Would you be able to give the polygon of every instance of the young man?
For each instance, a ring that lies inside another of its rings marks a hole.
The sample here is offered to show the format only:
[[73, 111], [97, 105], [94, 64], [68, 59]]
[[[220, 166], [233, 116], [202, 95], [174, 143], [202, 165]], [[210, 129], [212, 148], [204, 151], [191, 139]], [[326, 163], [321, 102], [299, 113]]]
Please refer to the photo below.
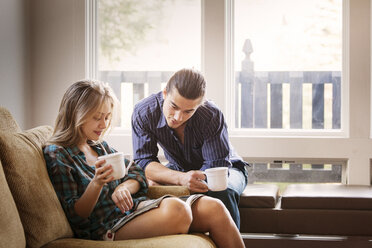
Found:
[[[135, 162], [145, 170], [146, 176], [151, 185], [162, 184], [187, 186], [191, 192], [202, 192], [219, 199], [225, 204], [238, 228], [240, 228], [240, 219], [238, 207], [240, 196], [247, 184], [247, 174], [245, 168], [246, 163], [235, 152], [228, 139], [227, 127], [222, 112], [212, 103], [204, 100], [206, 83], [204, 78], [200, 73], [193, 70], [184, 69], [177, 72], [170, 78], [164, 91], [152, 95], [139, 102], [135, 107], [132, 117], [132, 136]], [[213, 167], [229, 167], [229, 177], [227, 190], [216, 192], [208, 191], [208, 186], [202, 181], [206, 179], [202, 171]], [[165, 167], [157, 159], [158, 151], [158, 144], [163, 148], [166, 159], [170, 162]]]

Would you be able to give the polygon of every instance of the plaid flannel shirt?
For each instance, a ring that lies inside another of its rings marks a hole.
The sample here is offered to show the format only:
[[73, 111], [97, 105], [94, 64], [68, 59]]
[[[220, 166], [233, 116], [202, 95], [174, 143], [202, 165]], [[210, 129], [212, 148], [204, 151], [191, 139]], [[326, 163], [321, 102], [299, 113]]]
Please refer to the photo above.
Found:
[[[73, 147], [63, 147], [55, 145], [49, 145], [44, 148], [44, 155], [46, 162], [48, 173], [55, 190], [76, 237], [87, 239], [102, 239], [102, 235], [115, 224], [118, 220], [131, 212], [131, 210], [123, 214], [110, 197], [117, 186], [126, 180], [131, 179], [137, 180], [140, 184], [140, 190], [132, 196], [135, 207], [140, 202], [147, 199], [146, 195], [148, 187], [144, 172], [139, 166], [135, 165], [131, 166], [128, 173], [124, 178], [112, 181], [103, 186], [98, 200], [91, 214], [88, 218], [83, 218], [77, 215], [74, 209], [75, 202], [80, 198], [95, 175], [95, 167], [87, 164], [84, 153], [79, 150], [77, 146]], [[92, 144], [91, 146], [97, 153], [100, 156], [105, 154], [100, 145]], [[117, 152], [112, 148], [111, 149], [105, 141], [101, 143], [109, 153]], [[125, 159], [125, 164], [128, 165], [129, 161]]]

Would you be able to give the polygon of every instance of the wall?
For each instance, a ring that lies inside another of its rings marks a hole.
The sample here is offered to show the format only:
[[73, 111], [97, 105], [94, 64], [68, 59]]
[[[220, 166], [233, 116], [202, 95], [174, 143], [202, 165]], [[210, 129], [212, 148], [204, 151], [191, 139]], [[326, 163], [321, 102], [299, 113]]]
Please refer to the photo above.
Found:
[[31, 35], [30, 39], [31, 45], [31, 64], [30, 69], [32, 72], [32, 107], [33, 113], [31, 122], [33, 126], [49, 124], [47, 125], [53, 125], [55, 120], [61, 99], [65, 91], [69, 85], [77, 80], [85, 78], [85, 0], [32, 0], [32, 4], [30, 7]]
[[27, 107], [28, 105], [31, 81], [29, 80], [28, 61], [29, 57], [27, 45], [27, 39], [28, 29], [26, 24], [27, 14], [27, 1], [23, 0], [2, 0], [0, 3], [0, 83], [0, 105], [9, 109], [16, 119], [21, 127], [24, 128], [29, 126], [28, 119], [28, 114], [31, 109]]
[[1, 80], [0, 105], [8, 108], [22, 128], [26, 129], [40, 125], [53, 125], [63, 93], [72, 82], [84, 78], [85, 74], [85, 0], [68, 0], [64, 1], [56, 0], [31, 0], [1, 0], [0, 5], [0, 76]]

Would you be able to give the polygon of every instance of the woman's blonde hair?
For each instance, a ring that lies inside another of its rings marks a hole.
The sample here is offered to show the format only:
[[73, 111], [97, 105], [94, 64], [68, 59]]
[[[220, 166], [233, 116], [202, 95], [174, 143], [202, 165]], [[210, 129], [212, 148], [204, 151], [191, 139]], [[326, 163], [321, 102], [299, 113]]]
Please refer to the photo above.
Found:
[[112, 114], [109, 123], [103, 133], [110, 129], [115, 121], [117, 116], [118, 101], [111, 87], [106, 83], [98, 81], [88, 80], [82, 80], [73, 84], [68, 88], [63, 97], [61, 102], [58, 115], [55, 124], [54, 132], [49, 142], [49, 143], [67, 147], [77, 145], [84, 137], [81, 127], [86, 122], [87, 118], [101, 107], [103, 103], [109, 103], [112, 108]]

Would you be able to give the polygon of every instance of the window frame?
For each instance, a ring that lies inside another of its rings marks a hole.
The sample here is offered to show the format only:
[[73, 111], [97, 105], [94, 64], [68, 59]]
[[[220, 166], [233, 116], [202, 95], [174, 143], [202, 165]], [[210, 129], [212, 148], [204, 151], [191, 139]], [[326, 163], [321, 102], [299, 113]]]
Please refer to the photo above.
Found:
[[225, 29], [226, 37], [225, 41], [226, 45], [225, 49], [226, 65], [226, 81], [225, 85], [226, 89], [226, 94], [225, 98], [226, 110], [225, 114], [230, 130], [230, 135], [242, 135], [248, 137], [252, 137], [256, 136], [261, 137], [348, 137], [348, 101], [349, 100], [346, 89], [348, 88], [349, 81], [347, 64], [348, 58], [348, 54], [347, 50], [348, 46], [348, 35], [349, 20], [347, 11], [348, 9], [348, 1], [343, 1], [342, 10], [343, 8], [342, 18], [343, 22], [342, 39], [342, 69], [341, 76], [342, 80], [341, 85], [341, 128], [336, 130], [322, 129], [269, 129], [247, 128], [236, 128], [234, 123], [235, 121], [235, 106], [230, 99], [235, 99], [234, 76], [234, 13], [234, 0], [225, 0]]

